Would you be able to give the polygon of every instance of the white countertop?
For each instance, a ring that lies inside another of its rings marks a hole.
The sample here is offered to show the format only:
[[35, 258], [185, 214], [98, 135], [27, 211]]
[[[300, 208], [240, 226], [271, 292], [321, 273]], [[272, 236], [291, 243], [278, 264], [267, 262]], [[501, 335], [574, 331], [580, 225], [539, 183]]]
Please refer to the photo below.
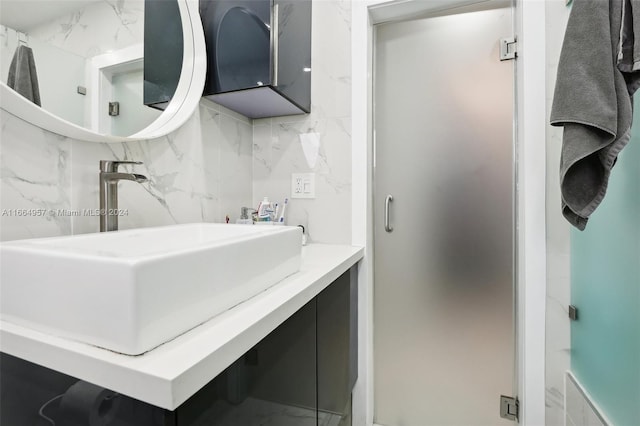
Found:
[[0, 320], [0, 351], [169, 410], [175, 409], [335, 280], [363, 257], [364, 250], [360, 247], [337, 245], [312, 244], [302, 248], [302, 263], [300, 271], [261, 293], [174, 339], [142, 355], [136, 356], [123, 355], [82, 343], [46, 334]]

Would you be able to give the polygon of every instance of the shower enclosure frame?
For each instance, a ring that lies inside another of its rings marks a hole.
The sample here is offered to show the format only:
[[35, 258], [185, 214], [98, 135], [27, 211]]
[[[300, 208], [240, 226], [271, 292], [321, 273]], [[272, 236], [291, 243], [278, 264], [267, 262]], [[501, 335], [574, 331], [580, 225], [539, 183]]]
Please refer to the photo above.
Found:
[[[518, 387], [517, 396], [520, 400], [520, 423], [526, 425], [545, 424], [545, 397], [544, 374], [546, 271], [545, 198], [545, 131], [546, 121], [545, 82], [545, 2], [514, 0], [514, 35], [518, 42], [518, 57], [516, 61], [514, 113], [515, 121], [514, 147], [515, 183], [515, 281], [516, 372]], [[373, 150], [373, 27], [378, 23], [403, 20], [412, 16], [484, 2], [488, 0], [354, 0], [352, 6], [352, 244], [365, 246], [365, 258], [359, 267], [359, 311], [360, 377], [353, 394], [353, 425], [373, 425], [373, 345], [372, 341], [373, 305], [373, 222], [372, 211], [373, 165], [375, 160]]]

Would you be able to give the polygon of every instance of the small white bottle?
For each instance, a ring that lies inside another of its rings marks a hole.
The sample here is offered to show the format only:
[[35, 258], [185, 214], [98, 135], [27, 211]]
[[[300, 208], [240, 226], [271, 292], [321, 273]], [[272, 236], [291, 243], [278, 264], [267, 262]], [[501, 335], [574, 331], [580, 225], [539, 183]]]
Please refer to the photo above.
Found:
[[272, 220], [271, 215], [273, 211], [273, 207], [271, 203], [268, 199], [268, 197], [264, 197], [263, 201], [260, 204], [258, 211], [258, 222], [271, 222]]

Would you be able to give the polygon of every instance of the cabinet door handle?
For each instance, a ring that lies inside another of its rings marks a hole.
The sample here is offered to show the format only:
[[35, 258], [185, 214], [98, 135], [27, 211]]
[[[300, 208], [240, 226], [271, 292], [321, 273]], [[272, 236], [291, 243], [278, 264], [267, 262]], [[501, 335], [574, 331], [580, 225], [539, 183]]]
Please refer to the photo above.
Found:
[[391, 195], [387, 195], [385, 199], [385, 208], [384, 223], [385, 231], [389, 233], [393, 231], [393, 227], [390, 226], [390, 204], [393, 200], [393, 196]]
[[273, 50], [273, 79], [272, 83], [274, 87], [278, 87], [279, 61], [279, 5], [274, 3], [273, 10], [272, 24]]

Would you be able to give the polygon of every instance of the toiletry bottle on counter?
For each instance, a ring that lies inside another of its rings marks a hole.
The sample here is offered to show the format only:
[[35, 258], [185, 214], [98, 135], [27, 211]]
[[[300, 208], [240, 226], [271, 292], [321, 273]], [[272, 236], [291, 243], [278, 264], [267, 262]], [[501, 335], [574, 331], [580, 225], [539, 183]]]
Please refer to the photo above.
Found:
[[249, 212], [254, 209], [252, 209], [247, 207], [241, 207], [241, 211], [240, 218], [236, 220], [236, 224], [247, 224], [251, 225], [253, 224], [253, 220], [249, 216]]
[[258, 222], [272, 222], [272, 215], [274, 210], [272, 205], [266, 196], [263, 200], [260, 204], [258, 208]]

